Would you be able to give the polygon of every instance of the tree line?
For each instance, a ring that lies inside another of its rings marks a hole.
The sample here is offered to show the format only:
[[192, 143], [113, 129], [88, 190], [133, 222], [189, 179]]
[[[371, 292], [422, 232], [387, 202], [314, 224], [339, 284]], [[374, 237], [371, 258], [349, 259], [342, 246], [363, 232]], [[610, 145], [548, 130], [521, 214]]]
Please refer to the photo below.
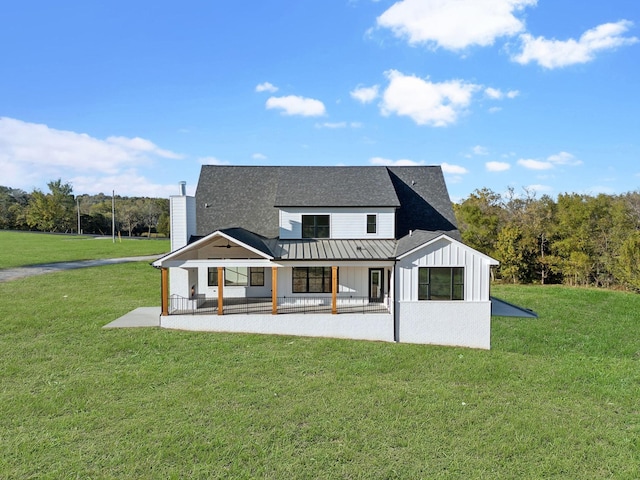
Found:
[[469, 197], [453, 206], [464, 243], [500, 261], [496, 276], [504, 281], [516, 283], [559, 283], [610, 288], [626, 288], [640, 292], [640, 191], [617, 195], [600, 194], [596, 196], [572, 193], [560, 194], [555, 200], [546, 195], [539, 198], [532, 192], [525, 190], [523, 195], [516, 195], [512, 189], [504, 196], [485, 188], [474, 191]]
[[30, 194], [20, 189], [0, 186], [0, 229], [26, 230], [107, 235], [112, 235], [112, 208], [115, 204], [115, 227], [118, 234], [130, 236], [169, 236], [169, 199], [137, 197], [108, 196], [102, 193], [95, 195], [82, 194], [74, 196], [72, 186], [59, 179], [47, 183], [48, 193], [35, 188]]

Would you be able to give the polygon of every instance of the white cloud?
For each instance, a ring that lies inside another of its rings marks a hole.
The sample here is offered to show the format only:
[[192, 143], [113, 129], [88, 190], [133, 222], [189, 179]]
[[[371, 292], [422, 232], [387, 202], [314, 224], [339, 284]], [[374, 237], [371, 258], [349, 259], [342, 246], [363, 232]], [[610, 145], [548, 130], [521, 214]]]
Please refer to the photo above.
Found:
[[371, 87], [358, 87], [350, 92], [351, 97], [355, 99], [364, 104], [371, 102], [378, 97], [379, 93], [379, 85], [375, 85]]
[[412, 160], [406, 159], [393, 160], [380, 157], [374, 157], [369, 160], [369, 162], [374, 165], [387, 166], [416, 166], [423, 165], [425, 162], [417, 162]]
[[475, 155], [479, 155], [484, 156], [489, 154], [488, 150], [486, 147], [479, 145], [477, 145], [473, 147], [472, 150]]
[[551, 155], [544, 161], [532, 159], [520, 159], [517, 163], [525, 168], [535, 170], [549, 170], [554, 168], [559, 165], [568, 166], [578, 166], [582, 164], [582, 161], [578, 159], [572, 154], [563, 151], [557, 154]]
[[267, 158], [267, 156], [263, 154], [259, 153], [255, 153], [252, 155], [252, 159], [257, 160], [266, 160]]
[[202, 165], [229, 165], [230, 163], [231, 162], [225, 160], [221, 160], [215, 157], [211, 156], [206, 156], [208, 157], [199, 157], [198, 162]]
[[325, 106], [321, 101], [314, 99], [291, 95], [287, 96], [281, 97], [270, 97], [266, 103], [266, 109], [282, 109], [284, 115], [317, 116], [321, 116], [325, 114]]
[[516, 162], [525, 168], [533, 170], [548, 170], [553, 168], [553, 164], [549, 162], [545, 161], [541, 161], [533, 159], [520, 159]]
[[395, 70], [385, 71], [390, 83], [384, 92], [380, 108], [383, 115], [393, 114], [410, 117], [416, 124], [440, 127], [455, 123], [459, 116], [470, 103], [474, 92], [479, 89], [479, 86], [459, 80], [452, 80], [447, 82], [435, 83], [410, 75], [405, 75]]
[[[162, 159], [173, 160], [182, 159], [183, 155], [160, 148], [149, 140], [138, 137], [111, 136], [103, 140], [81, 133], [55, 129], [43, 124], [32, 123], [0, 116], [0, 170], [2, 174], [2, 184], [16, 188], [29, 190], [34, 187], [41, 188], [52, 179], [115, 177], [127, 172], [126, 176], [131, 177], [138, 167], [148, 168]], [[97, 181], [87, 182], [87, 188], [74, 184], [74, 191], [81, 193], [98, 193]], [[136, 185], [130, 182], [131, 187], [135, 189]], [[112, 190], [112, 185], [103, 191]]]
[[605, 23], [585, 32], [579, 40], [571, 39], [563, 41], [554, 39], [547, 39], [543, 37], [534, 37], [527, 33], [520, 36], [522, 44], [522, 52], [512, 57], [514, 61], [524, 65], [535, 61], [541, 66], [548, 69], [559, 68], [575, 64], [586, 63], [595, 59], [595, 55], [599, 52], [637, 43], [638, 37], [626, 37], [622, 36], [633, 26], [632, 22], [624, 20], [614, 23]]
[[424, 44], [431, 48], [441, 47], [449, 50], [458, 51], [473, 45], [486, 46], [492, 45], [497, 38], [515, 35], [525, 30], [524, 22], [515, 15], [527, 7], [536, 5], [538, 0], [403, 0], [395, 3], [377, 19], [378, 26], [391, 29], [397, 37], [406, 38], [411, 45]]
[[500, 172], [508, 170], [512, 167], [511, 166], [510, 164], [506, 162], [491, 161], [485, 163], [485, 167], [487, 171], [492, 172]]
[[493, 99], [500, 99], [504, 96], [501, 90], [490, 87], [489, 87], [485, 89], [485, 95], [490, 98]]
[[460, 175], [469, 173], [467, 169], [461, 166], [449, 164], [445, 162], [444, 161], [441, 165], [442, 170], [446, 174], [451, 174]]
[[558, 165], [562, 165], [577, 166], [582, 164], [582, 161], [578, 159], [573, 155], [569, 153], [565, 152], [561, 152], [554, 155], [549, 156], [547, 160], [552, 163]]
[[484, 92], [488, 98], [496, 100], [500, 100], [506, 97], [510, 99], [516, 98], [520, 92], [517, 90], [511, 90], [506, 92], [506, 93], [499, 89], [494, 88], [490, 87], [487, 87]]
[[130, 169], [114, 175], [102, 176], [80, 176], [72, 177], [70, 182], [73, 186], [74, 192], [79, 193], [100, 192], [110, 194], [113, 189], [117, 195], [126, 196], [141, 196], [165, 198], [178, 193], [178, 187], [177, 182], [173, 185], [166, 185], [154, 183], [145, 177], [141, 175], [134, 169]]
[[274, 93], [278, 91], [278, 87], [275, 86], [269, 82], [265, 82], [260, 84], [259, 84], [255, 87], [255, 91], [258, 92], [267, 92]]

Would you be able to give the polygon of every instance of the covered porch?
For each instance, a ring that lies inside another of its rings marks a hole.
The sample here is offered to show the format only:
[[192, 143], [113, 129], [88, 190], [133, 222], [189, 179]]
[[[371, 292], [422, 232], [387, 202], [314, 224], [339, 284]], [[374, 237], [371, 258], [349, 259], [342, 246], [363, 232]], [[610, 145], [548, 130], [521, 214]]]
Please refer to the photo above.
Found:
[[167, 315], [217, 315], [262, 314], [281, 314], [387, 314], [391, 312], [387, 302], [380, 302], [375, 298], [351, 296], [337, 296], [334, 303], [333, 298], [323, 297], [303, 296], [276, 297], [274, 306], [272, 297], [235, 297], [224, 299], [221, 304], [218, 298], [202, 297], [194, 300], [176, 295], [169, 296]]

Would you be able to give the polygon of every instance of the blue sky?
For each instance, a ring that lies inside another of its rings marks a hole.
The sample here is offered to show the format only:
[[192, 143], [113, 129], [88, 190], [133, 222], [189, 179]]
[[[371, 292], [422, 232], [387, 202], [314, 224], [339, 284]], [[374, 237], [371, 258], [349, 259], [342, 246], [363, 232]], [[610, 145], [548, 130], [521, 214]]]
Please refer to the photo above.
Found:
[[204, 1], [49, 1], [23, 0], [0, 5], [0, 184], [30, 191], [58, 178], [73, 185], [75, 193], [116, 192], [123, 195], [165, 196], [176, 193], [181, 179], [193, 193], [202, 164], [257, 165], [442, 165], [452, 199], [457, 202], [483, 186], [502, 194], [510, 187], [554, 196], [562, 192], [617, 194], [640, 189], [640, 1], [583, 2], [564, 0], [326, 0]]

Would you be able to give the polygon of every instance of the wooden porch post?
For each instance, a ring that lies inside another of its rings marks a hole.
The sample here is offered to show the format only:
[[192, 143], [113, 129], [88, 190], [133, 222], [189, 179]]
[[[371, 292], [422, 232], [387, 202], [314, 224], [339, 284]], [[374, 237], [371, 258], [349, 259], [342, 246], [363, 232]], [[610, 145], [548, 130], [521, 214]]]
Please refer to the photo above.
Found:
[[223, 315], [223, 299], [224, 277], [224, 267], [217, 267], [218, 281], [218, 315]]
[[277, 301], [278, 300], [277, 293], [277, 287], [278, 269], [272, 266], [272, 314], [276, 316], [278, 312], [278, 308]]
[[337, 300], [338, 280], [338, 266], [332, 266], [332, 314], [337, 314]]
[[161, 268], [161, 316], [168, 316], [169, 300], [168, 275], [168, 268]]

